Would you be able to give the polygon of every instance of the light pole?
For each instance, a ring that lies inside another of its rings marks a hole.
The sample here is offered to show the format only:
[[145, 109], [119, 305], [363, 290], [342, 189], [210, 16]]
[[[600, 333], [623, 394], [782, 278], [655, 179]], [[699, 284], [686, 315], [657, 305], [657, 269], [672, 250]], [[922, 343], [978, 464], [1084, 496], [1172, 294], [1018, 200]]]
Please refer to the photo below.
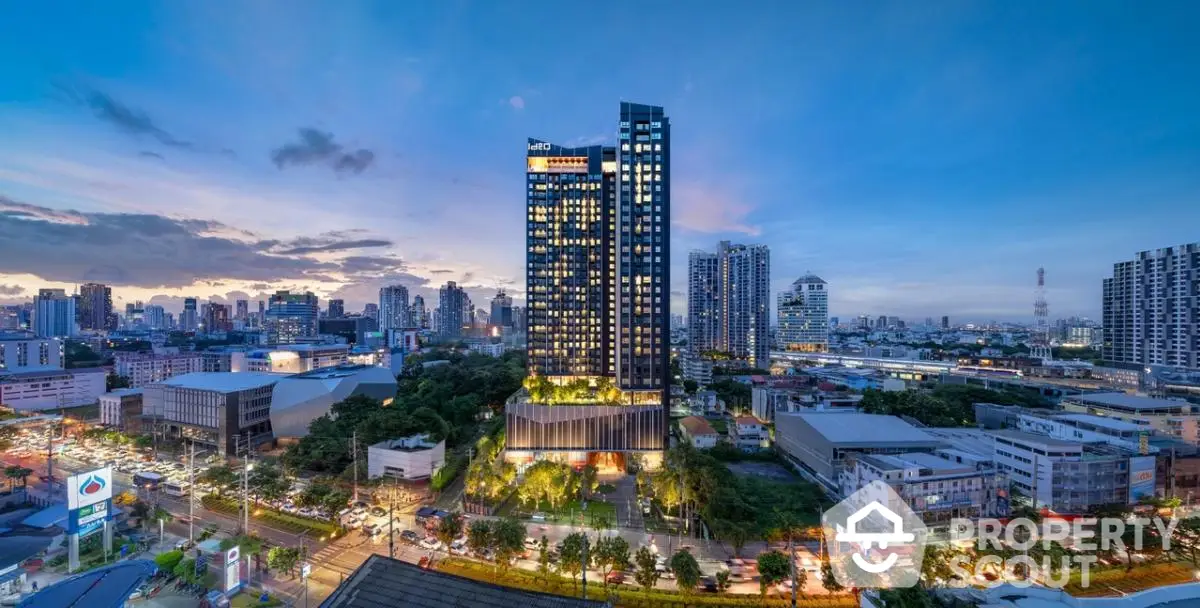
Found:
[[243, 472], [243, 533], [248, 535], [250, 533], [249, 522], [249, 517], [250, 513], [248, 500], [249, 496], [248, 491], [248, 476], [253, 467], [249, 460], [247, 454]]

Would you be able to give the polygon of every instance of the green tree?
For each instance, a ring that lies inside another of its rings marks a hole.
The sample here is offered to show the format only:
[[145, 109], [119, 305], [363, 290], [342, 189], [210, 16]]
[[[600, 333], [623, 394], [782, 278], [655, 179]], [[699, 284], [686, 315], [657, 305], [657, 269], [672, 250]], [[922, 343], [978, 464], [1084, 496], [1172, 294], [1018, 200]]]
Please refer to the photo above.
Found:
[[760, 583], [760, 592], [764, 597], [768, 588], [779, 583], [788, 578], [790, 571], [790, 566], [788, 558], [783, 552], [772, 550], [760, 554], [757, 559]]
[[197, 476], [197, 481], [210, 484], [214, 486], [215, 492], [219, 497], [227, 489], [239, 481], [239, 474], [227, 465], [218, 465], [209, 468]]
[[822, 574], [821, 582], [823, 587], [830, 593], [838, 593], [844, 590], [844, 586], [837, 580], [832, 567], [827, 557], [822, 560], [821, 572]]
[[572, 577], [573, 583], [577, 583], [578, 578], [583, 568], [584, 545], [588, 541], [584, 533], [576, 532], [567, 536], [558, 544], [559, 562], [559, 569]]
[[106, 375], [106, 391], [112, 392], [111, 391], [130, 387], [130, 381], [128, 377], [118, 375], [114, 373], [110, 373]]
[[629, 569], [630, 549], [628, 542], [620, 536], [610, 536], [598, 540], [594, 549], [591, 553], [592, 562], [601, 573], [603, 577], [603, 586], [607, 587], [608, 576], [611, 572]]
[[188, 583], [194, 583], [197, 581], [196, 570], [196, 560], [192, 558], [186, 558], [177, 563], [173, 571], [176, 576]]
[[657, 568], [657, 558], [648, 547], [644, 546], [639, 548], [635, 555], [635, 560], [637, 567], [634, 577], [639, 586], [648, 591], [654, 587], [660, 577]]
[[239, 549], [239, 552], [243, 555], [253, 555], [261, 552], [264, 545], [263, 539], [256, 535], [239, 534], [233, 537], [226, 538], [221, 541], [219, 546], [222, 551], [227, 551], [236, 545]]
[[14, 486], [17, 480], [19, 480], [22, 487], [25, 487], [27, 482], [27, 477], [33, 473], [32, 469], [27, 468], [17, 465], [5, 467], [4, 474], [9, 481], [10, 492]]
[[293, 547], [274, 546], [268, 552], [267, 561], [268, 567], [278, 572], [286, 572], [290, 577], [300, 559], [301, 552], [299, 548]]
[[547, 536], [542, 535], [538, 543], [538, 572], [542, 579], [543, 585], [548, 585], [551, 571], [551, 563]]
[[1172, 551], [1191, 561], [1194, 567], [1200, 568], [1200, 518], [1191, 517], [1180, 521], [1173, 534], [1171, 540]]
[[477, 519], [471, 522], [467, 529], [467, 545], [474, 554], [480, 556], [493, 547], [493, 523], [491, 520]]
[[462, 535], [464, 527], [464, 520], [462, 515], [458, 513], [454, 513], [441, 519], [436, 530], [436, 536], [438, 540], [448, 546], [455, 540]]
[[166, 572], [173, 572], [175, 568], [184, 557], [183, 551], [177, 550], [164, 552], [154, 557], [154, 561], [159, 570]]
[[285, 476], [282, 469], [272, 462], [267, 461], [259, 464], [252, 469], [248, 481], [250, 491], [257, 501], [261, 500], [272, 501], [278, 500], [288, 493], [291, 487], [291, 483]]
[[590, 497], [596, 490], [599, 484], [598, 473], [598, 469], [593, 465], [587, 464], [579, 471], [579, 486], [583, 497]]
[[715, 582], [719, 592], [723, 592], [729, 589], [731, 583], [730, 579], [731, 575], [729, 570], [721, 569], [715, 575]]
[[688, 551], [680, 550], [673, 555], [667, 564], [676, 578], [676, 584], [681, 593], [689, 594], [694, 591], [701, 578], [701, 571], [695, 558]]
[[523, 551], [527, 528], [516, 519], [510, 517], [498, 520], [494, 525], [493, 535], [494, 547], [498, 564], [501, 570], [505, 571], [509, 568], [514, 557]]

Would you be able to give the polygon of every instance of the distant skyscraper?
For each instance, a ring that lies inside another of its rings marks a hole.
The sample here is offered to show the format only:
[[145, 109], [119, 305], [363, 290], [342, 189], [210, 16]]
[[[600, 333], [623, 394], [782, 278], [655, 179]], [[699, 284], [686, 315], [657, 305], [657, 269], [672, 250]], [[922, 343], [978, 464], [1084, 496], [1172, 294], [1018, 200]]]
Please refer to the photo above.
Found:
[[511, 328], [513, 326], [512, 313], [512, 298], [506, 294], [507, 293], [501, 288], [493, 299], [491, 303], [490, 324], [501, 327]]
[[836, 330], [839, 326], [839, 317], [830, 317], [829, 326], [831, 330]]
[[265, 302], [262, 300], [258, 300], [258, 311], [260, 322], [265, 318]]
[[1200, 242], [1137, 253], [1134, 260], [1114, 264], [1112, 278], [1103, 279], [1103, 359], [1116, 362], [1200, 369], [1200, 294]]
[[378, 321], [380, 314], [378, 305], [374, 303], [367, 303], [364, 307], [363, 316], [369, 317]]
[[444, 338], [455, 338], [460, 337], [465, 320], [464, 311], [468, 299], [464, 291], [453, 281], [449, 281], [439, 289], [438, 324], [437, 333]]
[[196, 298], [184, 298], [184, 306], [179, 318], [179, 329], [185, 332], [196, 331], [199, 324], [198, 303]]
[[77, 310], [78, 322], [80, 329], [93, 331], [97, 331], [109, 329], [110, 316], [112, 312], [112, 305], [111, 288], [105, 285], [96, 283], [86, 283], [80, 286], [80, 296]]
[[280, 344], [296, 343], [317, 336], [318, 328], [319, 306], [318, 297], [308, 291], [302, 294], [288, 291], [278, 291], [270, 297], [264, 325], [268, 332], [268, 339], [271, 343]]
[[888, 317], [881, 315], [876, 322], [875, 328], [881, 330], [885, 330], [888, 326]]
[[155, 330], [163, 330], [168, 329], [164, 307], [156, 305], [146, 305], [143, 310], [143, 322], [149, 328]]
[[327, 317], [332, 319], [337, 318], [341, 318], [345, 316], [344, 309], [344, 300], [340, 299], [331, 299], [328, 304]]
[[34, 299], [32, 326], [34, 333], [39, 337], [68, 337], [76, 335], [76, 299], [61, 289], [40, 289], [38, 294]]
[[[828, 348], [829, 321], [828, 316], [828, 294], [826, 281], [812, 274], [808, 274], [796, 280], [789, 290], [779, 294], [777, 303], [778, 313], [778, 341], [783, 349], [806, 352], [825, 352]], [[886, 323], [886, 317], [881, 321]]]
[[200, 317], [200, 329], [206, 333], [231, 331], [232, 327], [232, 323], [230, 317], [230, 308], [226, 305], [214, 302], [209, 302], [202, 305]]
[[950, 320], [948, 316], [942, 316], [941, 321], [941, 325], [942, 329], [947, 330], [950, 328]]
[[381, 288], [379, 294], [379, 330], [385, 333], [389, 330], [398, 330], [407, 328], [411, 326], [409, 319], [410, 314], [408, 289], [402, 285], [394, 285]]
[[727, 241], [721, 241], [716, 253], [692, 252], [689, 257], [689, 296], [688, 303], [689, 347], [694, 354], [712, 350], [727, 352], [738, 358], [748, 359], [753, 366], [769, 365], [769, 314], [770, 310], [769, 251], [765, 245], [732, 245]]
[[238, 299], [235, 304], [236, 307], [234, 319], [244, 322], [249, 319], [249, 305], [248, 300]]
[[513, 316], [513, 326], [515, 331], [522, 332], [526, 332], [527, 330], [526, 324], [527, 314], [527, 309], [523, 306], [514, 306], [512, 310]]
[[412, 300], [410, 312], [411, 326], [427, 330], [430, 327], [429, 314], [422, 295], [415, 295]]
[[513, 458], [533, 457], [536, 453], [588, 454], [588, 462], [620, 469], [621, 452], [661, 453], [666, 444], [669, 377], [670, 253], [670, 122], [661, 107], [621, 102], [616, 148], [597, 146], [566, 148], [531, 138], [527, 143], [527, 202], [526, 315], [528, 368], [531, 374], [554, 383], [580, 379], [616, 390], [610, 397], [622, 405], [513, 402], [506, 407], [507, 453]]

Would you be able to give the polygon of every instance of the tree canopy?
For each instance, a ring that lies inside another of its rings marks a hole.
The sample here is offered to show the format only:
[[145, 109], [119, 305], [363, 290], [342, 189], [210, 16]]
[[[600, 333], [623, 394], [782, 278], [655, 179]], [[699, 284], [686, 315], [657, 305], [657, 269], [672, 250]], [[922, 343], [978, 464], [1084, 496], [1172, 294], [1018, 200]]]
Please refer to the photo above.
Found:
[[926, 425], [940, 427], [975, 427], [974, 403], [992, 403], [1002, 405], [1015, 405], [1027, 407], [1048, 407], [1048, 403], [1038, 395], [1014, 391], [996, 391], [973, 385], [939, 385], [929, 392], [917, 391], [897, 391], [887, 392], [872, 390], [865, 391], [860, 406], [863, 412], [868, 413], [911, 417]]

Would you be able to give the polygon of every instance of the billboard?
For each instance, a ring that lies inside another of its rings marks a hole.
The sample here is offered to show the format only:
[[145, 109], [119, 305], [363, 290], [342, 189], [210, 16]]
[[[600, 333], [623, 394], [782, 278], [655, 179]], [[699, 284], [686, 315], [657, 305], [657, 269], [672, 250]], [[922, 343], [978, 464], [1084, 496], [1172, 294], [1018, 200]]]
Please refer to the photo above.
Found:
[[107, 500], [112, 499], [112, 471], [109, 466], [96, 470], [69, 476], [66, 481], [68, 496], [68, 510], [75, 510]]
[[238, 546], [233, 546], [224, 554], [224, 589], [226, 593], [230, 593], [236, 590], [240, 587], [240, 551]]
[[1139, 456], [1129, 458], [1129, 503], [1135, 503], [1144, 496], [1155, 496], [1155, 480], [1156, 460], [1155, 456]]

